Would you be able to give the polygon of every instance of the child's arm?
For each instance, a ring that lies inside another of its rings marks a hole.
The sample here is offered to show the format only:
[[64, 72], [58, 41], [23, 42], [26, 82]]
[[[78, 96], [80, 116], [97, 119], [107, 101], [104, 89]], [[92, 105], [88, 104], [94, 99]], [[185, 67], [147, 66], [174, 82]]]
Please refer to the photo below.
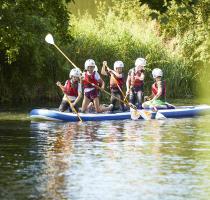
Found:
[[101, 78], [97, 81], [100, 83], [101, 87], [101, 88], [103, 91], [105, 87], [105, 83]]
[[157, 99], [161, 96], [162, 92], [162, 85], [161, 81], [158, 81], [157, 83], [158, 91], [156, 95], [154, 97], [153, 95], [152, 101]]
[[73, 103], [74, 106], [79, 102], [82, 97], [82, 87], [80, 82], [78, 85], [78, 95], [74, 102]]
[[98, 72], [95, 73], [95, 78], [98, 82], [102, 90], [104, 90], [105, 86], [105, 83], [101, 78]]
[[129, 73], [126, 81], [126, 95], [129, 94], [130, 90], [130, 87], [131, 77]]
[[103, 61], [103, 65], [101, 70], [101, 74], [107, 76], [108, 75], [107, 71], [108, 72], [107, 70], [108, 66], [107, 65], [107, 61]]
[[65, 88], [59, 81], [55, 84], [64, 92]]
[[110, 74], [114, 74], [116, 77], [121, 78], [123, 77], [123, 74], [120, 74], [113, 70], [109, 68], [108, 71]]
[[153, 100], [151, 99], [155, 96], [152, 94], [150, 96], [146, 96], [144, 97], [144, 101], [148, 101]]

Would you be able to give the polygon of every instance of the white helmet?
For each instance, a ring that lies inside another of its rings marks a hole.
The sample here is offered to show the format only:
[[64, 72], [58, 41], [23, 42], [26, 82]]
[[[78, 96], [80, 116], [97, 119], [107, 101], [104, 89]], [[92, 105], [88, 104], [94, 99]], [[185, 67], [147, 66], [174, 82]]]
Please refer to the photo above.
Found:
[[85, 70], [87, 70], [88, 66], [96, 66], [95, 61], [93, 59], [89, 59], [85, 61]]
[[154, 79], [158, 77], [162, 77], [163, 75], [163, 73], [161, 69], [157, 68], [155, 68], [154, 70], [153, 68], [152, 74]]
[[146, 66], [146, 60], [143, 58], [137, 58], [135, 62], [135, 67], [142, 66]]
[[71, 79], [72, 76], [79, 77], [80, 77], [81, 73], [80, 69], [78, 68], [73, 68], [70, 72], [69, 76]]
[[114, 70], [116, 70], [116, 68], [123, 68], [124, 67], [124, 63], [121, 61], [115, 61], [114, 66]]

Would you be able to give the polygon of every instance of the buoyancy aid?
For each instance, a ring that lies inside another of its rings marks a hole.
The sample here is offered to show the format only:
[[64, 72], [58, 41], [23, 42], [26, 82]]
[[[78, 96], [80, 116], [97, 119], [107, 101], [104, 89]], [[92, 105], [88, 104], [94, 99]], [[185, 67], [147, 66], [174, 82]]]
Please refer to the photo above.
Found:
[[[162, 93], [159, 98], [160, 100], [164, 100], [165, 102], [166, 96], [166, 82], [164, 79], [162, 82], [161, 80], [162, 89]], [[158, 85], [156, 81], [152, 86], [152, 94], [155, 96], [158, 92]]]
[[73, 83], [69, 80], [67, 80], [67, 84], [66, 82], [64, 89], [64, 94], [65, 92], [68, 96], [72, 96], [77, 97], [78, 95], [78, 81], [73, 82]]
[[122, 78], [117, 77], [116, 75], [112, 74], [110, 78], [110, 89], [118, 89], [118, 85], [122, 90], [124, 82], [124, 78], [122, 75]]
[[[141, 76], [141, 74], [144, 72], [138, 71], [136, 72], [134, 68], [131, 73], [131, 86], [135, 87], [139, 87], [143, 86], [144, 82], [138, 78], [142, 77]], [[134, 77], [137, 76], [137, 78]]]
[[95, 88], [94, 85], [98, 85], [99, 84], [97, 80], [95, 78], [95, 71], [90, 75], [89, 76], [87, 72], [85, 72], [85, 74], [83, 82], [84, 88]]

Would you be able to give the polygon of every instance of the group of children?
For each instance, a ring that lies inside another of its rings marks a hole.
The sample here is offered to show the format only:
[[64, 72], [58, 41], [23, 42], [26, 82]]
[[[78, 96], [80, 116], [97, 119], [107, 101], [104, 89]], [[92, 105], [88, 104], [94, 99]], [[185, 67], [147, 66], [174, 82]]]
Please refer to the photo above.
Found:
[[[135, 106], [139, 109], [146, 108], [154, 109], [163, 108], [167, 108], [167, 104], [165, 100], [166, 94], [166, 85], [164, 80], [162, 80], [163, 74], [162, 70], [158, 68], [153, 69], [152, 74], [154, 79], [154, 83], [152, 86], [152, 95], [144, 97], [144, 86], [145, 72], [146, 60], [143, 58], [137, 58], [135, 62], [135, 67], [129, 70], [128, 75], [126, 80], [123, 72], [124, 64], [122, 61], [116, 61], [112, 69], [108, 66], [106, 61], [103, 62], [103, 65], [101, 70], [101, 74], [105, 76], [109, 76], [110, 80], [110, 91], [111, 101], [109, 106], [100, 105], [99, 97], [100, 93], [103, 94], [103, 91], [109, 93], [103, 89], [105, 88], [105, 84], [103, 80], [98, 72], [98, 69], [93, 59], [89, 59], [85, 61], [84, 72], [82, 73], [79, 68], [75, 68], [70, 71], [69, 78], [63, 86], [60, 82], [55, 83], [61, 88], [64, 94], [62, 101], [59, 108], [59, 111], [63, 112], [68, 109], [72, 111], [71, 107], [74, 106], [77, 112], [79, 110], [78, 103], [82, 97], [82, 89], [84, 93], [83, 103], [82, 101], [82, 107], [80, 111], [84, 113], [93, 111], [99, 113], [107, 111], [112, 111], [120, 109], [122, 111], [126, 111], [131, 105]], [[123, 87], [126, 83], [126, 93], [123, 92]]]

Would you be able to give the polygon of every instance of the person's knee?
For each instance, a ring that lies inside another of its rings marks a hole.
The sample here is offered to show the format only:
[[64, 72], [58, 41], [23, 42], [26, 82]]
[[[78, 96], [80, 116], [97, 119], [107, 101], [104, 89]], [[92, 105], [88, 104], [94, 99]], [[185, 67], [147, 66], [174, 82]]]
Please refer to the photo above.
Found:
[[62, 101], [60, 106], [59, 107], [59, 111], [61, 112], [65, 112], [63, 111], [67, 110], [68, 106], [67, 108], [66, 102]]

